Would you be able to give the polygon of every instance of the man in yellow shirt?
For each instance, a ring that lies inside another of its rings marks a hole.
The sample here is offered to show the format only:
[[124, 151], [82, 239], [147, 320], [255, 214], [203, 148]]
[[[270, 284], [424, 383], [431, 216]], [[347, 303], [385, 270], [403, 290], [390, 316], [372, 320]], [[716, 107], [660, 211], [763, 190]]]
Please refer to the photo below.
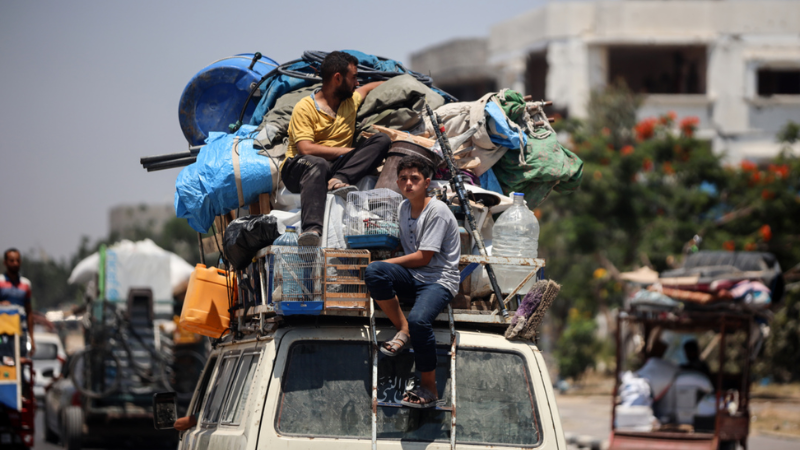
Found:
[[294, 108], [289, 126], [289, 146], [281, 170], [281, 177], [288, 190], [301, 195], [301, 217], [302, 233], [299, 237], [299, 246], [318, 246], [323, 228], [324, 210], [327, 192], [346, 198], [347, 193], [357, 189], [353, 185], [380, 165], [385, 158], [392, 142], [387, 135], [379, 133], [352, 148], [358, 108], [368, 93], [383, 82], [375, 82], [359, 87], [357, 77], [357, 59], [350, 54], [335, 51], [328, 54], [321, 64], [322, 88], [300, 101]]

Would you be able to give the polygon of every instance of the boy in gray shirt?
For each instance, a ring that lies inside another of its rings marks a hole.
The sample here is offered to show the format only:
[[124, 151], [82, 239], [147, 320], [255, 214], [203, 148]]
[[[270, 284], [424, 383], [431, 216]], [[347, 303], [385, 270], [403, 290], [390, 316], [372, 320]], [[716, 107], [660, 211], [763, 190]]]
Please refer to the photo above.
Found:
[[[438, 396], [435, 379], [436, 357], [436, 344], [432, 326], [435, 318], [457, 293], [460, 276], [458, 269], [460, 257], [460, 239], [456, 219], [445, 203], [427, 196], [433, 170], [431, 163], [418, 156], [406, 156], [399, 162], [397, 184], [406, 200], [401, 204], [399, 217], [400, 237], [405, 255], [381, 261], [371, 263], [366, 270], [365, 280], [371, 296], [390, 319], [398, 331], [392, 340], [386, 342], [380, 347], [381, 352], [389, 356], [396, 356], [410, 340], [414, 353], [416, 369], [421, 373], [420, 385], [406, 392], [402, 404], [417, 408], [427, 408], [435, 406]], [[407, 320], [400, 307], [398, 297], [415, 301]]]

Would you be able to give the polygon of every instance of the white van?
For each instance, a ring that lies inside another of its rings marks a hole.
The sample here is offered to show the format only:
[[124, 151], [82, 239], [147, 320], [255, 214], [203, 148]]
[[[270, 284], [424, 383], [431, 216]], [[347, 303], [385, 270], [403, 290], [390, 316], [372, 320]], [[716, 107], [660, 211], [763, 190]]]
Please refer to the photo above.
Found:
[[61, 367], [65, 360], [66, 356], [59, 335], [52, 333], [34, 332], [34, 341], [36, 346], [36, 350], [32, 357], [35, 374], [34, 385], [34, 396], [38, 399], [44, 398], [45, 393], [45, 388], [56, 378], [60, 375]]
[[[451, 413], [451, 332], [446, 326], [436, 329], [439, 358], [437, 381], [442, 407], [426, 410], [398, 407], [407, 383], [414, 379], [413, 354], [408, 350], [394, 357], [385, 356], [373, 347], [369, 325], [356, 318], [301, 317], [293, 316], [269, 332], [234, 340], [229, 336], [213, 350], [191, 400], [188, 413], [197, 418], [197, 425], [182, 433], [179, 450], [221, 449], [299, 449], [320, 450], [372, 448], [372, 382], [374, 353], [379, 355], [378, 363], [376, 443], [382, 449], [446, 449], [451, 447], [451, 424], [455, 422], [455, 446], [466, 449], [511, 448], [564, 449], [566, 445], [545, 362], [536, 346], [527, 342], [506, 340], [501, 334], [504, 328], [491, 328], [480, 324], [458, 323], [456, 327], [456, 412]], [[390, 340], [396, 331], [388, 324], [377, 330], [377, 341]]]

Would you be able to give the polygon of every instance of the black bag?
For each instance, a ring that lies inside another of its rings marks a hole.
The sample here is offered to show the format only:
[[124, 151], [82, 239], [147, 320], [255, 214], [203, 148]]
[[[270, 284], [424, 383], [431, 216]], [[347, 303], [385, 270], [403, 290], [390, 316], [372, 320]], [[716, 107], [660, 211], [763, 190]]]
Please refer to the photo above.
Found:
[[269, 215], [250, 215], [233, 220], [225, 230], [223, 245], [225, 255], [230, 264], [237, 270], [245, 269], [250, 263], [259, 250], [272, 244], [280, 235], [278, 231], [277, 218]]

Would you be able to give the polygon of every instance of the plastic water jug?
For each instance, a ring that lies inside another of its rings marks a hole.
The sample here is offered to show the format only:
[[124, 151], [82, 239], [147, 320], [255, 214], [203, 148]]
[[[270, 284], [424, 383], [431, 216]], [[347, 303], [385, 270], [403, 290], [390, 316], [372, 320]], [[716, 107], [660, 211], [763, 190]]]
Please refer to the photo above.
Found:
[[[280, 273], [282, 281], [281, 286], [274, 286], [281, 289], [281, 297], [284, 301], [289, 300], [296, 300], [300, 299], [302, 291], [301, 287], [294, 279], [301, 280], [304, 278], [299, 259], [296, 254], [285, 253], [281, 255], [284, 263], [280, 267], [276, 267], [275, 270]], [[298, 247], [298, 235], [295, 227], [287, 225], [285, 233], [273, 242], [273, 246]]]
[[298, 246], [298, 235], [295, 226], [287, 226], [285, 232], [277, 239], [273, 242], [272, 246]]
[[218, 268], [208, 268], [202, 264], [198, 264], [190, 277], [179, 323], [184, 330], [215, 338], [219, 338], [223, 331], [228, 328], [230, 320], [229, 305], [229, 291], [236, 302], [236, 279], [234, 275]]
[[[492, 256], [536, 258], [538, 254], [538, 242], [540, 229], [538, 221], [532, 211], [528, 209], [524, 202], [524, 195], [520, 193], [513, 193], [514, 204], [501, 214], [493, 228], [493, 241]], [[515, 266], [500, 266], [495, 270], [501, 290], [505, 293], [509, 293], [530, 273], [531, 269]], [[535, 281], [535, 276], [518, 292], [521, 294], [526, 293]]]

